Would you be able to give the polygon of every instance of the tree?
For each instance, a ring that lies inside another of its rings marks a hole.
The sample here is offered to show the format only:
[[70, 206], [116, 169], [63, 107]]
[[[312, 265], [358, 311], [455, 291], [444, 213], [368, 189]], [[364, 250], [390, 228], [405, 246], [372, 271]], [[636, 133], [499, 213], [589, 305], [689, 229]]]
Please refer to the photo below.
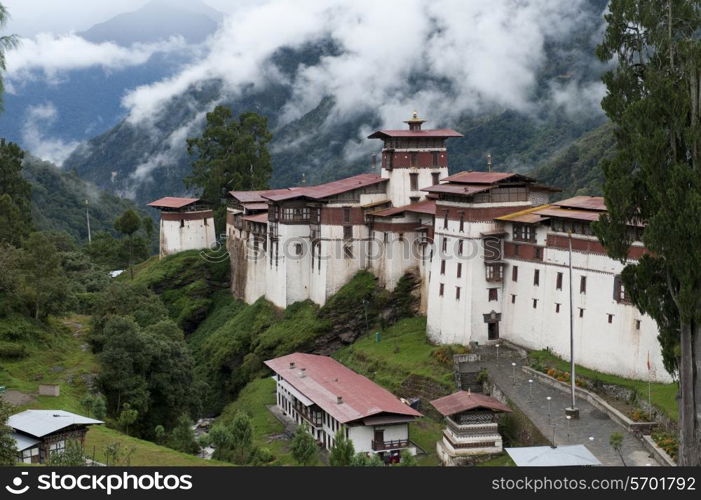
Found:
[[[701, 261], [701, 225], [698, 221], [701, 210], [701, 46], [698, 39], [701, 26], [701, 7], [697, 0], [612, 0], [606, 18], [608, 25], [602, 42], [597, 49], [598, 56], [605, 61], [615, 60], [617, 65], [602, 78], [608, 91], [602, 102], [602, 107], [615, 126], [616, 152], [613, 158], [601, 163], [605, 178], [604, 191], [608, 213], [593, 228], [611, 256], [627, 264], [621, 276], [626, 292], [637, 307], [657, 322], [665, 367], [680, 381], [680, 465], [701, 465]], [[630, 243], [640, 236], [649, 252], [636, 263], [627, 261]]]
[[331, 466], [350, 466], [355, 455], [354, 445], [351, 440], [345, 437], [345, 434], [341, 429], [335, 433], [334, 443], [330, 451], [329, 462]]
[[[0, 243], [7, 243], [19, 247], [22, 241], [32, 230], [31, 203], [31, 186], [21, 175], [24, 153], [16, 144], [0, 139]], [[0, 4], [0, 25], [2, 22], [3, 8]], [[0, 41], [0, 62], [2, 57], [2, 45]], [[2, 83], [0, 78], [0, 93]]]
[[22, 294], [31, 306], [35, 319], [44, 320], [50, 314], [57, 314], [65, 311], [71, 299], [67, 285], [67, 280], [61, 264], [61, 255], [51, 239], [45, 232], [34, 232], [24, 241], [22, 251], [20, 255], [20, 264], [22, 280]]
[[118, 417], [118, 424], [125, 434], [129, 435], [129, 426], [135, 423], [139, 417], [139, 413], [137, 409], [132, 409], [130, 403], [124, 403]]
[[371, 453], [359, 452], [353, 458], [350, 465], [356, 467], [368, 467], [383, 466], [385, 465], [382, 459], [379, 455], [375, 453]]
[[12, 413], [12, 406], [2, 398], [0, 398], [0, 466], [6, 466], [13, 465], [16, 463], [18, 456], [18, 452], [15, 441], [12, 437], [13, 430], [6, 423], [11, 415]]
[[249, 463], [251, 459], [255, 457], [256, 449], [253, 444], [253, 425], [249, 416], [242, 412], [238, 412], [231, 421], [226, 424], [220, 423], [212, 427], [210, 434], [211, 442], [215, 449], [213, 457], [217, 459], [230, 461], [237, 464], [242, 465]]
[[616, 451], [620, 458], [624, 466], [626, 466], [622, 453], [622, 446], [624, 437], [622, 433], [617, 432], [610, 435], [609, 443], [612, 448]]
[[318, 447], [316, 442], [313, 437], [303, 426], [299, 426], [296, 430], [291, 446], [291, 451], [294, 458], [300, 465], [307, 466], [313, 464], [316, 460], [318, 452]]
[[[4, 72], [6, 68], [5, 61], [5, 51], [16, 47], [18, 43], [18, 39], [16, 35], [5, 35], [0, 37], [0, 71]], [[9, 17], [7, 9], [0, 3], [0, 28], [5, 26]], [[4, 87], [2, 78], [0, 76], [0, 111], [3, 111], [2, 100], [2, 95], [4, 92]]]
[[[130, 278], [133, 279], [133, 269], [132, 265], [134, 260], [135, 250], [138, 246], [140, 252], [138, 253], [143, 254], [144, 243], [143, 239], [137, 239], [136, 233], [142, 228], [142, 220], [134, 210], [128, 209], [119, 217], [115, 220], [114, 227], [120, 233], [125, 236], [126, 260], [127, 267], [130, 273]], [[141, 255], [144, 258], [148, 255]]]
[[237, 120], [230, 109], [224, 106], [218, 106], [206, 116], [206, 125], [200, 137], [187, 139], [188, 153], [194, 158], [192, 174], [185, 179], [185, 185], [189, 188], [197, 187], [201, 190], [200, 197], [212, 204], [215, 208], [215, 224], [218, 230], [222, 230], [225, 222], [226, 206], [222, 201], [230, 190], [254, 190], [267, 189], [272, 171], [271, 158], [266, 146], [273, 137], [267, 129], [267, 119], [253, 112], [242, 113]]
[[190, 454], [196, 454], [199, 452], [200, 448], [195, 437], [192, 427], [192, 422], [189, 416], [183, 414], [178, 419], [176, 424], [171, 433], [169, 440], [169, 447]]

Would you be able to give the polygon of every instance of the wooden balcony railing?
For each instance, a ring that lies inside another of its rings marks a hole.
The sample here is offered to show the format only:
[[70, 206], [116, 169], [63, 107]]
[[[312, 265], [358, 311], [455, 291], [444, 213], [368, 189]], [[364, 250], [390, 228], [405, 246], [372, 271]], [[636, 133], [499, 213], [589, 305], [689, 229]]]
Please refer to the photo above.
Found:
[[405, 448], [409, 446], [409, 442], [408, 438], [403, 440], [379, 441], [372, 440], [372, 449], [375, 451], [381, 451], [401, 448]]

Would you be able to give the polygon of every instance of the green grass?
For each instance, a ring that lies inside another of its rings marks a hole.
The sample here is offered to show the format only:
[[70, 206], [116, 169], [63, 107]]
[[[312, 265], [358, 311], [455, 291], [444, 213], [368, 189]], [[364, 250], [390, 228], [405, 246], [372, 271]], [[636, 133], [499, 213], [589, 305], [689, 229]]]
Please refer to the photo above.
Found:
[[[89, 317], [75, 315], [59, 321], [53, 321], [50, 328], [34, 325], [33, 338], [22, 340], [30, 355], [20, 360], [2, 360], [0, 367], [0, 385], [6, 386], [8, 390], [16, 390], [32, 396], [36, 400], [18, 407], [17, 411], [29, 409], [60, 409], [81, 414], [87, 413], [80, 402], [88, 392], [86, 378], [97, 374], [99, 366], [95, 357], [87, 346], [86, 336]], [[121, 443], [122, 449], [134, 448], [130, 465], [221, 465], [221, 463], [212, 462], [129, 436], [101, 425], [92, 427], [87, 434], [85, 449], [87, 454], [92, 456], [95, 449], [97, 461], [104, 461], [104, 446], [114, 442]], [[60, 383], [60, 397], [38, 396], [38, 386], [45, 383]], [[13, 330], [27, 325], [14, 319], [15, 324], [9, 326], [6, 319], [0, 325], [0, 329], [12, 326]]]
[[515, 464], [508, 454], [504, 452], [504, 453], [493, 458], [487, 461], [481, 462], [475, 465], [479, 467], [514, 467]]
[[272, 378], [268, 377], [254, 380], [245, 386], [235, 401], [226, 406], [220, 417], [220, 421], [227, 422], [238, 412], [245, 412], [252, 420], [254, 431], [254, 444], [259, 447], [264, 447], [269, 449], [276, 458], [270, 465], [297, 465], [289, 451], [290, 441], [281, 439], [273, 439], [273, 436], [280, 436], [284, 431], [284, 425], [267, 409], [266, 405], [274, 405], [276, 401], [275, 393], [276, 389], [276, 383]]
[[[646, 401], [648, 397], [648, 381], [627, 379], [614, 375], [598, 372], [576, 364], [576, 375], [593, 380], [598, 380], [603, 383], [617, 385], [635, 390], [639, 398]], [[679, 416], [676, 398], [679, 386], [675, 383], [668, 384], [652, 383], [650, 387], [652, 404], [673, 420], [678, 421]], [[569, 372], [571, 365], [546, 350], [530, 352], [529, 356], [532, 360], [537, 361], [546, 366]]]
[[86, 435], [85, 448], [86, 454], [92, 458], [94, 453], [95, 460], [102, 463], [106, 462], [104, 451], [105, 447], [114, 443], [119, 443], [122, 451], [133, 450], [129, 457], [129, 465], [136, 466], [231, 466], [231, 464], [212, 460], [208, 460], [176, 451], [166, 447], [160, 446], [154, 443], [125, 435], [115, 430], [102, 426], [92, 426]]
[[407, 377], [413, 375], [424, 377], [444, 387], [447, 393], [454, 389], [452, 359], [447, 363], [439, 361], [435, 355], [436, 351], [444, 350], [444, 347], [436, 347], [429, 342], [426, 335], [426, 317], [420, 317], [403, 319], [383, 332], [379, 343], [375, 341], [374, 334], [364, 336], [351, 345], [338, 351], [333, 356], [345, 365], [366, 376], [388, 389], [397, 392]]

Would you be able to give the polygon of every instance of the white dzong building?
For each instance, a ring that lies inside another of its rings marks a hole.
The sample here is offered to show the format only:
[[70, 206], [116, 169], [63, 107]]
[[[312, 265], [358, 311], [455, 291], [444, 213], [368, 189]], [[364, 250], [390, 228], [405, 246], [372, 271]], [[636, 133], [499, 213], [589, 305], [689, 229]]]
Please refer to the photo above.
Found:
[[[382, 286], [392, 290], [404, 274], [411, 272], [421, 280], [421, 312], [427, 315], [427, 335], [431, 341], [442, 344], [494, 343], [503, 338], [530, 349], [549, 349], [566, 360], [569, 356], [569, 247], [571, 234], [574, 300], [573, 307], [576, 362], [590, 368], [630, 378], [672, 381], [663, 365], [656, 323], [631, 305], [619, 280], [623, 264], [608, 257], [590, 226], [607, 210], [601, 197], [579, 197], [551, 203], [550, 198], [559, 191], [522, 174], [499, 172], [460, 172], [449, 176], [446, 139], [462, 137], [451, 129], [423, 130], [423, 121], [414, 114], [405, 130], [379, 130], [368, 137], [383, 140], [381, 173], [366, 173], [324, 184], [262, 191], [231, 191], [227, 219], [227, 247], [231, 261], [231, 292], [249, 304], [263, 296], [280, 308], [307, 299], [322, 305], [361, 269], [374, 273]], [[629, 259], [636, 260], [646, 251], [639, 241], [640, 227], [630, 227], [633, 238]]]
[[165, 197], [147, 204], [160, 210], [159, 247], [159, 254], [161, 258], [176, 253], [188, 250], [212, 248], [216, 241], [213, 213], [211, 209], [203, 207], [199, 204], [200, 200], [196, 198]]

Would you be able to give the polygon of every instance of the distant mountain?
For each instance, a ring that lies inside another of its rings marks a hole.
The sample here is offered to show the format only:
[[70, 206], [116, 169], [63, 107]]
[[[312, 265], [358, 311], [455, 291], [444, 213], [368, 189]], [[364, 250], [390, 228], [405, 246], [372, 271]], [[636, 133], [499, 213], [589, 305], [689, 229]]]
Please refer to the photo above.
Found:
[[134, 43], [154, 42], [166, 39], [172, 36], [181, 36], [191, 43], [199, 43], [215, 32], [223, 18], [223, 14], [198, 0], [153, 0], [143, 7], [135, 11], [118, 15], [104, 22], [93, 26], [79, 35], [89, 41], [96, 43], [111, 41], [124, 46], [128, 46]]
[[87, 241], [86, 200], [89, 204], [91, 230], [93, 234], [102, 231], [114, 233], [113, 222], [124, 211], [131, 208], [144, 212], [131, 201], [123, 199], [99, 189], [95, 185], [80, 178], [74, 172], [62, 170], [54, 165], [27, 154], [23, 163], [22, 175], [32, 184], [32, 212], [33, 220], [40, 230], [66, 231], [79, 241]]

